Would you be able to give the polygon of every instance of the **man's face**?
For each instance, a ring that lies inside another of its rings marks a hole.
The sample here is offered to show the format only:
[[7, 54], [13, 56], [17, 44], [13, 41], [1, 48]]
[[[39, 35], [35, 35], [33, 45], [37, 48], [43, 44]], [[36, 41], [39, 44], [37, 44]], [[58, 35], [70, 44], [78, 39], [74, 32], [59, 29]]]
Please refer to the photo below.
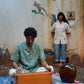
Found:
[[61, 15], [59, 15], [59, 21], [63, 21], [63, 16]]
[[32, 43], [33, 45], [34, 39], [32, 36], [30, 36], [26, 37], [26, 39], [27, 43], [31, 45]]

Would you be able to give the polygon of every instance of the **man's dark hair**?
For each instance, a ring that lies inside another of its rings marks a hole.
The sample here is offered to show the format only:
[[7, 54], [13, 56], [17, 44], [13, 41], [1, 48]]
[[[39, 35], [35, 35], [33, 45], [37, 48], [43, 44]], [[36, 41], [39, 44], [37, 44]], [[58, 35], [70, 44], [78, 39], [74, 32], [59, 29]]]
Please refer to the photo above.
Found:
[[24, 34], [25, 37], [29, 36], [33, 36], [31, 37], [35, 38], [37, 37], [37, 32], [33, 27], [29, 27], [25, 29]]
[[59, 12], [57, 16], [57, 17], [59, 21], [59, 16], [62, 15], [63, 17], [63, 21], [67, 23], [68, 25], [69, 23], [66, 18], [63, 12]]

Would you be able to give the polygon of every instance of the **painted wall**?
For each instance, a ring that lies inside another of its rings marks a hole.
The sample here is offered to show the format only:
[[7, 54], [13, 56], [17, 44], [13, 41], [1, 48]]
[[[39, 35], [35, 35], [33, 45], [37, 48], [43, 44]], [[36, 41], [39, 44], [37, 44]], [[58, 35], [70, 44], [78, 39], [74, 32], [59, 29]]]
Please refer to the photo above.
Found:
[[[24, 41], [25, 41], [25, 39], [23, 33], [24, 29], [29, 26], [31, 26], [36, 28], [38, 33], [38, 37], [36, 38], [36, 42], [42, 44], [43, 48], [53, 49], [53, 45], [52, 36], [50, 31], [51, 25], [51, 20], [49, 16], [52, 14], [53, 14], [57, 15], [59, 11], [63, 11], [67, 17], [67, 12], [70, 11], [75, 11], [75, 20], [69, 20], [70, 25], [72, 26], [71, 29], [71, 35], [68, 35], [68, 44], [67, 49], [66, 56], [72, 57], [72, 55], [77, 54], [79, 57], [83, 65], [84, 53], [84, 44], [83, 46], [84, 41], [83, 22], [83, 3], [84, 5], [83, 0], [4, 0], [0, 0], [0, 49], [1, 47], [4, 51], [5, 49], [3, 48], [8, 48], [10, 53], [10, 55], [13, 51], [15, 47], [15, 45]], [[43, 9], [39, 10], [37, 7], [38, 4]], [[36, 1], [36, 3], [34, 2]]]
[[73, 63], [80, 64], [84, 64], [84, 44], [83, 46], [84, 42], [84, 0], [49, 0], [47, 1], [51, 1], [52, 5], [51, 6], [51, 10], [48, 10], [52, 12], [50, 13], [57, 15], [59, 11], [65, 12], [64, 13], [68, 19], [67, 14], [67, 12], [72, 11], [76, 12], [75, 13], [75, 19], [73, 20], [68, 20], [70, 24], [71, 28], [71, 35], [67, 35], [68, 41], [67, 47], [66, 56], [70, 57], [71, 62]]
[[[70, 59], [74, 61], [72, 62], [76, 62], [80, 63], [80, 62], [84, 64], [84, 44], [83, 46], [84, 42], [84, 28], [83, 24], [84, 18], [84, 8], [83, 10], [84, 5], [84, 1], [82, 0], [60, 0], [62, 1], [61, 4], [61, 11], [63, 11], [66, 15], [67, 13], [67, 11], [75, 11], [75, 20], [69, 20], [70, 25], [72, 26], [71, 29], [71, 34], [72, 35], [68, 36], [68, 43], [67, 50], [72, 50], [69, 52], [67, 52], [67, 55], [72, 58]], [[80, 61], [79, 62], [76, 60], [80, 59]], [[79, 58], [77, 56], [78, 54]]]

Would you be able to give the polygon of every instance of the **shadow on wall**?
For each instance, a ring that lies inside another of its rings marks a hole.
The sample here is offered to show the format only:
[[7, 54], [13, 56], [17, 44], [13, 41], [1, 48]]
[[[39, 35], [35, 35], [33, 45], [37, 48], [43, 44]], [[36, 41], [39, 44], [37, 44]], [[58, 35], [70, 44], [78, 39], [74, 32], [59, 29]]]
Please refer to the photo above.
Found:
[[78, 54], [73, 54], [71, 57], [71, 62], [77, 64], [81, 64], [80, 59]]

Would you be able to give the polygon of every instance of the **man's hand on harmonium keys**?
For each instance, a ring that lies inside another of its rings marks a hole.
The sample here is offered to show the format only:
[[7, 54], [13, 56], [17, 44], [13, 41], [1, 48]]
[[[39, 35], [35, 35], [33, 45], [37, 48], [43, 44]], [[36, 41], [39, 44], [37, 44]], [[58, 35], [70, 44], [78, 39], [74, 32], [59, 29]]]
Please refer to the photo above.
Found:
[[16, 69], [16, 73], [22, 73], [23, 71], [21, 67], [17, 67]]

